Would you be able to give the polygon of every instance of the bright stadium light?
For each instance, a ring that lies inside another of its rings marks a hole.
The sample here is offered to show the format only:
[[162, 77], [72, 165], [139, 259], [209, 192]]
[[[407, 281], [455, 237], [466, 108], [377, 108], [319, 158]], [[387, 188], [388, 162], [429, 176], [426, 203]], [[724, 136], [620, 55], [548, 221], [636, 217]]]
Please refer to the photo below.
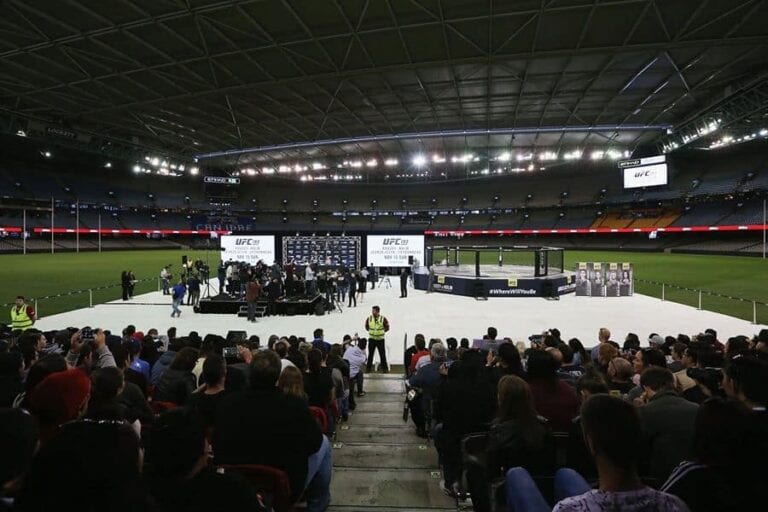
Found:
[[432, 157], [432, 161], [435, 163], [444, 163], [446, 160], [443, 156], [436, 154], [435, 153]]
[[391, 159], [386, 159], [384, 163], [385, 163], [386, 166], [390, 166], [390, 167], [398, 165], [398, 160], [394, 158], [389, 158]]
[[156, 167], [159, 166], [160, 162], [159, 158], [155, 157], [153, 158], [152, 158], [150, 162], [151, 164], [152, 165]]
[[190, 170], [190, 174], [193, 175], [198, 175], [199, 171], [198, 167], [191, 167]]
[[349, 162], [349, 166], [353, 168], [360, 168], [363, 166], [363, 162], [359, 160], [356, 160]]
[[764, 128], [759, 131], [759, 135], [764, 137], [768, 136], [768, 129], [767, 129]]
[[263, 167], [262, 170], [262, 174], [265, 175], [270, 175], [275, 173], [275, 169], [273, 168], [267, 167]]
[[511, 154], [510, 153], [505, 151], [506, 152], [502, 152], [497, 158], [497, 161], [504, 162], [509, 162], [511, 158]]
[[322, 170], [326, 168], [327, 167], [323, 164], [318, 162], [313, 162], [312, 165], [312, 169], [315, 170]]
[[578, 150], [574, 150], [570, 152], [566, 152], [564, 155], [564, 159], [567, 160], [577, 160], [581, 158], [582, 156], [582, 151]]
[[374, 168], [378, 165], [378, 161], [375, 159], [371, 159], [366, 162], [366, 166], [370, 168]]
[[420, 155], [416, 155], [413, 159], [413, 164], [417, 167], [421, 167], [425, 165], [427, 161], [426, 157], [424, 155], [418, 154]]
[[540, 161], [549, 161], [556, 160], [557, 158], [557, 153], [556, 153], [552, 151], [547, 151], [540, 153], [538, 156]]
[[104, 165], [105, 168], [111, 168], [112, 166], [111, 162], [106, 162]]
[[52, 157], [52, 153], [50, 151], [46, 150], [47, 151], [42, 152], [42, 155], [46, 158], [50, 158]]
[[604, 157], [604, 152], [602, 151], [593, 151], [590, 156], [591, 159], [594, 160], [598, 160]]

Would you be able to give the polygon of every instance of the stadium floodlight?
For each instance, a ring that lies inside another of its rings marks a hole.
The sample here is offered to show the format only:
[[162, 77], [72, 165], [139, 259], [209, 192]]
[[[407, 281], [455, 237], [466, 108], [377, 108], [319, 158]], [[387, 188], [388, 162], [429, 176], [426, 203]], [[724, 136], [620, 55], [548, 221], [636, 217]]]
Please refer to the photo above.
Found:
[[363, 162], [359, 160], [349, 161], [349, 166], [353, 168], [360, 168], [363, 166]]
[[133, 168], [133, 172], [135, 173], [139, 173], [143, 170], [142, 169], [139, 165], [134, 165]]
[[435, 153], [432, 157], [432, 161], [435, 163], [442, 163], [446, 162], [445, 156], [444, 158], [443, 156], [436, 154]]
[[315, 170], [322, 170], [326, 168], [327, 167], [323, 164], [319, 162], [313, 162], [312, 165], [312, 169]]
[[291, 168], [288, 166], [284, 165], [280, 165], [278, 168], [278, 172], [281, 173], [287, 173], [291, 172]]
[[111, 162], [106, 162], [104, 165], [105, 168], [111, 168], [112, 166]]
[[417, 154], [419, 155], [414, 156], [412, 163], [417, 167], [421, 167], [425, 165], [426, 165], [427, 160], [425, 156], [421, 154]]
[[398, 165], [398, 160], [394, 158], [388, 158], [390, 159], [386, 159], [384, 163], [385, 163], [386, 166], [390, 166], [390, 167]]
[[21, 129], [19, 129], [18, 131], [17, 129], [16, 135], [22, 137], [26, 137], [27, 135], [25, 131]]
[[150, 164], [156, 167], [159, 166], [160, 162], [159, 158], [155, 157], [150, 160]]
[[497, 158], [497, 161], [504, 162], [508, 162], [511, 160], [511, 156], [510, 152], [504, 151], [506, 152], [502, 152]]
[[263, 175], [270, 175], [275, 173], [275, 169], [274, 168], [266, 167], [262, 167], [262, 171], [261, 169]]
[[574, 150], [570, 152], [566, 152], [564, 155], [564, 159], [567, 160], [576, 160], [581, 158], [583, 154], [581, 150]]
[[517, 161], [522, 162], [522, 161], [531, 160], [533, 159], [533, 153], [524, 154], [522, 153], [516, 156]]
[[378, 161], [375, 159], [371, 159], [366, 162], [366, 166], [370, 168], [374, 168], [378, 165]]
[[613, 160], [617, 160], [622, 157], [622, 153], [616, 150], [607, 150], [606, 155], [609, 159]]
[[528, 171], [533, 171], [535, 168], [534, 164], [532, 163], [530, 163], [527, 168]]
[[190, 170], [190, 174], [192, 175], [196, 175], [200, 172], [199, 171], [198, 167], [191, 167]]
[[538, 156], [540, 161], [548, 161], [557, 160], [557, 153], [553, 151], [547, 151], [540, 153]]
[[594, 160], [598, 160], [604, 157], [604, 152], [602, 151], [593, 151], [590, 156], [591, 159]]
[[50, 158], [52, 157], [52, 153], [50, 151], [46, 150], [47, 151], [43, 151], [42, 154], [45, 158]]
[[169, 164], [168, 165], [168, 161], [163, 160], [160, 165], [163, 168], [168, 168]]

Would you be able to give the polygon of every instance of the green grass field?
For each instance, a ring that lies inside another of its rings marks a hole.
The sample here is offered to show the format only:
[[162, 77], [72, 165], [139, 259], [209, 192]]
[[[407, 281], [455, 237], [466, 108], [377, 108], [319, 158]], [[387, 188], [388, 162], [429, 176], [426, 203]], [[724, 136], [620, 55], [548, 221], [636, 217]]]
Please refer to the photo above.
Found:
[[[132, 270], [138, 280], [151, 279], [137, 284], [135, 290], [136, 295], [157, 290], [157, 278], [162, 267], [167, 264], [173, 264], [171, 270], [178, 277], [182, 253], [193, 259], [207, 259], [204, 251], [150, 250], [146, 251], [122, 251], [45, 254], [0, 255], [0, 304], [11, 303], [18, 294], [37, 299], [41, 317], [65, 311], [89, 306], [89, 292], [69, 294], [69, 292], [113, 285], [109, 288], [92, 291], [94, 304], [115, 300], [121, 298], [120, 275], [123, 270]], [[218, 252], [211, 251], [209, 255], [214, 275], [218, 262]], [[45, 299], [41, 298], [63, 293], [68, 295]]]
[[[157, 290], [156, 278], [163, 264], [173, 263], [177, 275], [182, 253], [192, 258], [206, 259], [206, 252], [174, 251], [128, 251], [14, 255], [0, 255], [0, 281], [1, 285], [0, 304], [11, 303], [17, 294], [37, 298], [107, 285], [116, 285], [111, 288], [93, 291], [94, 304], [120, 298], [119, 276], [122, 270], [132, 269], [138, 279], [153, 278], [150, 282], [137, 284], [136, 295]], [[768, 263], [759, 258], [655, 253], [566, 251], [566, 269], [573, 269], [579, 261], [630, 262], [635, 265], [635, 277], [641, 280], [656, 281], [687, 288], [700, 289], [724, 295], [746, 299], [742, 301], [703, 294], [702, 308], [752, 320], [752, 300], [768, 304]], [[42, 316], [89, 306], [89, 294], [85, 292], [56, 298], [40, 299], [38, 303]], [[698, 305], [698, 293], [666, 287], [665, 299], [694, 306]], [[638, 283], [635, 292], [660, 297], [662, 288], [657, 285]], [[768, 323], [768, 306], [758, 303], [758, 323]], [[218, 253], [210, 252], [209, 257], [214, 275]], [[491, 264], [496, 261], [493, 255], [489, 255]]]

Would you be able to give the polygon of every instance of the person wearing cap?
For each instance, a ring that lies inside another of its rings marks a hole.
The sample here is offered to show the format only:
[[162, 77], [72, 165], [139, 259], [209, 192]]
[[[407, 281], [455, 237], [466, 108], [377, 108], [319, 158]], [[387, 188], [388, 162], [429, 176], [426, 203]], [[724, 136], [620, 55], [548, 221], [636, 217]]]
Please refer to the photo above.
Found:
[[51, 374], [44, 379], [32, 390], [29, 401], [30, 410], [39, 420], [41, 433], [40, 437], [41, 443], [45, 443], [53, 436], [60, 425], [74, 420], [82, 416], [86, 410], [90, 396], [91, 386], [91, 380], [82, 369], [73, 369]]
[[11, 322], [13, 330], [19, 330], [23, 331], [31, 328], [34, 324], [36, 320], [36, 314], [34, 308], [26, 303], [24, 296], [20, 295], [16, 297], [14, 306], [12, 306], [10, 313]]
[[137, 331], [131, 339], [124, 343], [125, 348], [127, 349], [131, 358], [131, 362], [129, 368], [144, 375], [148, 382], [151, 378], [150, 371], [150, 364], [146, 361], [140, 358], [144, 339], [144, 335], [141, 331]]

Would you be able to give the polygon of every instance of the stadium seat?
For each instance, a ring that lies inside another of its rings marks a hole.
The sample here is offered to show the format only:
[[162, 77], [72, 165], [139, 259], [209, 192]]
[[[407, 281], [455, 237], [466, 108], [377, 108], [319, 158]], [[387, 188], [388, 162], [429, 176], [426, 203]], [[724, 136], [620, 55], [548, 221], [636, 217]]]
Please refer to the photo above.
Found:
[[263, 497], [266, 506], [275, 512], [291, 512], [295, 510], [290, 498], [291, 494], [289, 479], [287, 473], [277, 468], [269, 466], [252, 464], [253, 465], [221, 465], [217, 467], [217, 470], [223, 473], [230, 472], [238, 473], [247, 479], [253, 486], [257, 493]]

